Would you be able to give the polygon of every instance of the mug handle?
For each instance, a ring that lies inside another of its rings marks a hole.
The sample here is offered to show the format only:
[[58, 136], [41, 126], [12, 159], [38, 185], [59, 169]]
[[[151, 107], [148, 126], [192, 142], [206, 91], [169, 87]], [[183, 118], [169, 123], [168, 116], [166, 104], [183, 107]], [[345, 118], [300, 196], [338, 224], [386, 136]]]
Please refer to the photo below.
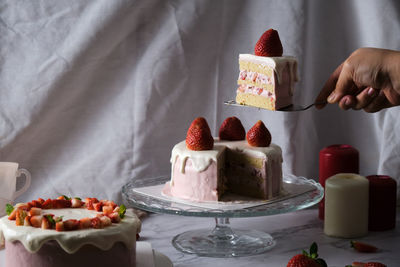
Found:
[[19, 190], [15, 192], [14, 197], [14, 199], [18, 198], [20, 196], [30, 187], [31, 183], [31, 174], [25, 169], [18, 169], [17, 172], [17, 177], [20, 177], [22, 173], [23, 174], [25, 175], [26, 179], [24, 186]]

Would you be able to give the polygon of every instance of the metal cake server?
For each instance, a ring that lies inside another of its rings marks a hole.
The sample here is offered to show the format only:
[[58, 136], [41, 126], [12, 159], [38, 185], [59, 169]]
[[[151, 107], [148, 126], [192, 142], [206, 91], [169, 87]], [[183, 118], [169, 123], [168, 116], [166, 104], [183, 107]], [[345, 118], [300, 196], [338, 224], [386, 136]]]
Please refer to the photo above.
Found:
[[[303, 111], [308, 109], [315, 105], [320, 104], [326, 104], [326, 102], [320, 102], [318, 103], [314, 103], [307, 105], [304, 106], [304, 105], [293, 104], [287, 107], [282, 108], [278, 110], [275, 110], [276, 111], [292, 112], [295, 111]], [[233, 106], [246, 107], [260, 109], [268, 110], [267, 109], [251, 106], [239, 104], [234, 100], [227, 100], [229, 101], [224, 101], [224, 104]], [[272, 111], [274, 110], [271, 110], [270, 110], [268, 111]]]

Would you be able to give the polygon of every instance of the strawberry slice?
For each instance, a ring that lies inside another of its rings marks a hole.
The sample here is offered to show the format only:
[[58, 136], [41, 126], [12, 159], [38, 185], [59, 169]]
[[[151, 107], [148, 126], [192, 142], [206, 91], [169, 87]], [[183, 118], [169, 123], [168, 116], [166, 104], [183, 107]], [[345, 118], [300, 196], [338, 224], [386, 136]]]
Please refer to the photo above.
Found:
[[82, 207], [83, 203], [81, 199], [79, 198], [74, 198], [72, 199], [71, 200], [71, 207], [74, 208], [78, 208]]
[[33, 207], [29, 210], [29, 215], [31, 216], [40, 215], [42, 211], [42, 210], [41, 208]]
[[52, 202], [52, 208], [57, 209], [70, 208], [72, 204], [71, 205], [71, 200], [61, 199], [53, 199]]
[[95, 218], [91, 218], [91, 227], [96, 229], [100, 229], [102, 226], [101, 227], [101, 222], [99, 217], [93, 217]]
[[42, 209], [51, 209], [53, 207], [52, 204], [52, 200], [50, 199], [45, 200], [42, 204]]
[[366, 253], [373, 253], [377, 251], [378, 249], [378, 248], [372, 245], [365, 243], [357, 241], [350, 241], [351, 247], [355, 249], [356, 251]]
[[270, 145], [271, 141], [271, 135], [269, 131], [261, 120], [259, 120], [247, 133], [246, 137], [249, 145], [256, 147], [267, 147]]
[[228, 141], [244, 140], [245, 138], [246, 133], [244, 128], [241, 122], [238, 118], [233, 116], [234, 117], [229, 117], [225, 119], [223, 123], [221, 125], [219, 131], [219, 136], [220, 140], [230, 140]]
[[23, 226], [24, 224], [25, 219], [27, 216], [28, 215], [26, 211], [24, 210], [17, 209], [16, 212], [16, 225], [19, 226]]
[[86, 229], [91, 227], [91, 218], [86, 217], [79, 220], [80, 225], [79, 228], [82, 229]]
[[255, 46], [255, 55], [259, 56], [270, 57], [278, 57], [282, 56], [283, 52], [283, 48], [277, 31], [273, 29], [270, 29], [263, 33], [263, 34], [257, 42]]
[[64, 222], [62, 221], [58, 221], [60, 222], [56, 222], [55, 229], [55, 230], [59, 232], [61, 231], [65, 231], [64, 224]]
[[189, 128], [187, 132], [186, 141], [186, 145], [188, 149], [197, 151], [206, 150], [210, 150], [212, 149], [214, 144], [214, 140], [211, 134], [211, 132], [207, 122], [203, 117], [197, 117], [192, 123]]
[[386, 267], [386, 265], [379, 262], [366, 262], [368, 263], [360, 262], [353, 262], [352, 265], [346, 265], [346, 267]]
[[41, 228], [43, 217], [42, 215], [38, 215], [34, 216], [31, 216], [30, 221], [30, 223], [32, 227]]
[[78, 220], [72, 219], [70, 219], [63, 222], [63, 223], [65, 231], [71, 231], [79, 229], [80, 224]]

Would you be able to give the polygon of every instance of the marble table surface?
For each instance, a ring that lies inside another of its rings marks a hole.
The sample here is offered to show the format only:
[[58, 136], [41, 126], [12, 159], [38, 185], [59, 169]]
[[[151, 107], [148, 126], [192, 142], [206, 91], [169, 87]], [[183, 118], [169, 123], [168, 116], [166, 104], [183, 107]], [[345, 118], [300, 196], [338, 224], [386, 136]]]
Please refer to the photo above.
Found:
[[384, 263], [388, 266], [400, 266], [400, 230], [399, 226], [400, 216], [400, 209], [397, 210], [397, 220], [395, 229], [382, 232], [370, 232], [366, 237], [355, 239], [375, 245], [380, 249], [378, 253], [360, 253], [351, 248], [349, 239], [334, 238], [326, 236], [323, 232], [323, 222], [318, 219], [318, 210], [314, 208], [283, 214], [263, 217], [241, 218], [229, 219], [232, 229], [253, 229], [270, 233], [277, 242], [276, 246], [267, 252], [255, 256], [231, 258], [218, 258], [200, 257], [179, 252], [171, 244], [172, 238], [176, 235], [189, 230], [204, 228], [212, 229], [215, 225], [215, 220], [211, 218], [203, 218], [156, 214], [152, 214], [143, 220], [141, 240], [150, 242], [153, 248], [169, 257], [176, 267], [191, 266], [191, 267], [212, 265], [213, 267], [222, 266], [249, 267], [262, 266], [286, 266], [291, 257], [299, 253], [304, 249], [308, 250], [311, 243], [315, 241], [318, 245], [320, 257], [324, 258], [330, 267], [340, 266], [342, 267], [355, 261], [378, 261]]
[[[342, 267], [355, 261], [378, 261], [384, 263], [388, 266], [400, 266], [400, 231], [399, 227], [400, 215], [400, 209], [397, 210], [397, 225], [395, 229], [382, 232], [370, 232], [366, 237], [356, 239], [375, 245], [380, 249], [377, 253], [359, 253], [350, 248], [350, 240], [330, 237], [323, 234], [323, 222], [317, 218], [318, 210], [313, 208], [284, 214], [263, 217], [241, 218], [230, 219], [232, 229], [253, 229], [270, 233], [277, 242], [276, 246], [267, 252], [255, 256], [231, 258], [220, 258], [200, 257], [179, 252], [172, 246], [171, 241], [174, 236], [186, 231], [203, 228], [212, 230], [216, 221], [212, 218], [203, 218], [156, 214], [151, 214], [143, 219], [141, 241], [149, 242], [155, 250], [167, 256], [176, 267], [191, 266], [191, 267], [212, 265], [213, 267], [224, 266], [246, 267], [267, 266], [285, 266], [292, 256], [299, 253], [304, 249], [308, 249], [310, 244], [315, 241], [319, 247], [319, 256], [324, 258], [330, 267], [340, 266]], [[4, 250], [0, 250], [0, 267], [4, 267]]]

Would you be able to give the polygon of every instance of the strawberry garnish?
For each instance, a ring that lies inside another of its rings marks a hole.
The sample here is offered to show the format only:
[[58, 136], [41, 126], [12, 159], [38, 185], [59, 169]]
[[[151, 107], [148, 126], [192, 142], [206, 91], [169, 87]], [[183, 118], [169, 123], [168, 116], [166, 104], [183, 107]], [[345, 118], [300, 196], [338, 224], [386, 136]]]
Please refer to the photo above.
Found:
[[55, 230], [59, 232], [61, 231], [65, 231], [64, 224], [64, 222], [62, 221], [58, 221], [60, 222], [56, 222], [55, 229]]
[[318, 249], [317, 245], [315, 242], [311, 245], [309, 253], [303, 250], [302, 254], [295, 255], [295, 256], [291, 258], [287, 265], [287, 267], [323, 267], [327, 266], [326, 262], [323, 259], [319, 258], [317, 253]]
[[186, 145], [188, 149], [197, 151], [204, 150], [210, 150], [213, 148], [214, 140], [211, 134], [211, 132], [206, 120], [202, 117], [197, 117], [192, 123], [189, 128], [187, 132], [186, 141]]
[[277, 31], [273, 29], [269, 29], [262, 35], [258, 41], [255, 46], [255, 55], [259, 56], [270, 57], [278, 57], [282, 56], [283, 52], [283, 48]]
[[250, 145], [256, 147], [267, 147], [270, 145], [271, 141], [271, 135], [269, 131], [261, 120], [259, 120], [247, 133], [246, 137], [249, 144]]
[[41, 208], [32, 207], [29, 211], [29, 215], [31, 216], [40, 215], [42, 210]]
[[374, 246], [369, 244], [357, 241], [350, 241], [351, 245], [351, 247], [355, 249], [355, 250], [359, 252], [372, 253], [377, 251], [378, 250], [377, 247]]
[[236, 117], [227, 117], [221, 125], [219, 131], [219, 138], [222, 140], [236, 141], [237, 140], [244, 140], [245, 138], [246, 133], [244, 128], [240, 120]]
[[27, 216], [28, 215], [26, 211], [24, 210], [17, 209], [16, 214], [16, 225], [19, 226], [23, 226], [24, 224], [25, 219]]
[[65, 231], [70, 231], [79, 229], [79, 227], [80, 225], [78, 220], [74, 219], [70, 219], [63, 222], [63, 223]]
[[35, 215], [37, 216], [31, 216], [30, 221], [31, 226], [33, 227], [40, 228], [42, 224], [43, 216], [39, 215]]

